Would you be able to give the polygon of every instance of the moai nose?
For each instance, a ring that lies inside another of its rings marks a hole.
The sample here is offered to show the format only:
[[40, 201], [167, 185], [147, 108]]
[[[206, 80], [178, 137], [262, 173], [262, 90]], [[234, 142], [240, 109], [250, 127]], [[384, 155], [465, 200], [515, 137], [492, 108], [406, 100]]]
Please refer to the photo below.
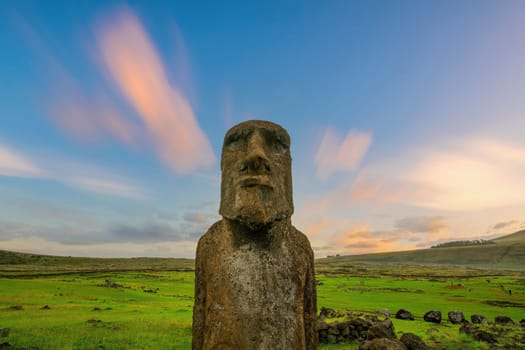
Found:
[[263, 137], [257, 132], [254, 132], [251, 136], [248, 143], [248, 147], [245, 159], [241, 162], [240, 169], [241, 173], [265, 174], [269, 174], [271, 171], [270, 162], [266, 152], [264, 141]]

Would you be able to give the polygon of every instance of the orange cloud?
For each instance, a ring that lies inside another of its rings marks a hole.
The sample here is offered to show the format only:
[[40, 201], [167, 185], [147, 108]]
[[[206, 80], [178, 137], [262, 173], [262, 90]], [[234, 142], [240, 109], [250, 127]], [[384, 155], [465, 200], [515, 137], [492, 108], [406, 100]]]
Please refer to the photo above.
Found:
[[345, 233], [338, 237], [336, 246], [341, 254], [357, 254], [374, 253], [401, 250], [406, 250], [414, 248], [414, 244], [409, 242], [408, 236], [405, 232], [397, 231], [388, 231], [372, 232], [367, 225], [359, 225], [348, 229]]
[[350, 171], [356, 168], [366, 153], [372, 141], [372, 134], [368, 132], [364, 132], [357, 130], [350, 130], [344, 139], [334, 130], [329, 127], [324, 134], [315, 157], [315, 163], [317, 167], [316, 175], [323, 180], [338, 171]]
[[137, 112], [153, 138], [160, 158], [177, 174], [186, 174], [200, 167], [208, 167], [214, 163], [215, 157], [208, 139], [199, 126], [188, 101], [177, 88], [169, 83], [166, 72], [160, 57], [140, 22], [134, 14], [128, 10], [121, 10], [112, 20], [104, 23], [97, 29], [97, 37], [103, 63], [108, 74], [112, 79], [115, 86]]

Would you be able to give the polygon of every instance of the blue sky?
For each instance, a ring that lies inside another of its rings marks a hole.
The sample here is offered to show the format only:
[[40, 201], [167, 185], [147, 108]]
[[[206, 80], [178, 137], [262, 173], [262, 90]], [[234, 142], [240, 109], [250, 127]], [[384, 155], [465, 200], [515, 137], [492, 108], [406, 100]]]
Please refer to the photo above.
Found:
[[247, 119], [267, 119], [283, 125], [291, 134], [295, 205], [294, 224], [308, 235], [317, 256], [423, 248], [447, 240], [487, 238], [525, 228], [525, 138], [525, 4], [521, 1], [337, 1], [185, 2], [181, 1], [77, 2], [5, 1], [0, 6], [0, 74], [3, 82], [0, 86], [0, 249], [67, 255], [100, 256], [152, 256], [193, 257], [197, 239], [217, 219], [220, 185], [219, 162], [223, 136], [227, 128]]

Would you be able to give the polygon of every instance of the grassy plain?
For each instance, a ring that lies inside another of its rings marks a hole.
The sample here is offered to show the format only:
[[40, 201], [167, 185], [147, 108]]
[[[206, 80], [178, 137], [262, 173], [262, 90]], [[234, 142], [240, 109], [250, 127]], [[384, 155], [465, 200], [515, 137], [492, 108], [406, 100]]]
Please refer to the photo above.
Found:
[[[19, 264], [0, 264], [0, 328], [10, 328], [9, 336], [0, 338], [0, 344], [6, 342], [18, 348], [60, 349], [191, 349], [191, 323], [193, 299], [193, 276], [191, 260], [153, 259], [118, 259], [114, 261], [95, 259], [39, 257], [19, 255]], [[361, 311], [388, 311], [393, 315], [400, 307], [411, 311], [416, 317], [415, 321], [393, 320], [399, 337], [404, 331], [418, 334], [436, 349], [488, 349], [485, 344], [473, 342], [469, 337], [459, 335], [459, 326], [449, 324], [446, 320], [447, 311], [462, 310], [468, 320], [473, 313], [483, 314], [492, 321], [497, 315], [506, 315], [518, 322], [525, 317], [525, 274], [519, 271], [483, 270], [474, 268], [392, 264], [370, 264], [350, 263], [342, 259], [335, 258], [317, 260], [318, 308], [324, 306], [340, 310]], [[433, 309], [441, 310], [444, 320], [440, 326], [422, 321], [423, 313]], [[323, 345], [324, 350], [357, 349], [358, 344]], [[29, 259], [40, 263], [32, 264], [23, 259]]]

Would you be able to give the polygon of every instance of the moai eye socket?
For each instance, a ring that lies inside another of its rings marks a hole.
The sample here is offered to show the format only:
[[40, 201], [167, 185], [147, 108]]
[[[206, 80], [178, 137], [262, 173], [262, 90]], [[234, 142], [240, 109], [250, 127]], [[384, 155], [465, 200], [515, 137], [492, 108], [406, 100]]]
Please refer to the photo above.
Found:
[[247, 130], [240, 130], [235, 132], [234, 132], [228, 136], [227, 137], [224, 143], [224, 147], [230, 149], [235, 149], [240, 148], [246, 144], [247, 137], [251, 133]]
[[278, 153], [287, 153], [289, 150], [289, 143], [286, 137], [278, 132], [276, 131], [267, 131], [265, 134], [266, 141], [269, 146], [270, 146], [272, 150]]
[[281, 136], [283, 135], [276, 134], [276, 136], [274, 139], [274, 148], [278, 151], [282, 153], [287, 153], [289, 150], [289, 145], [285, 137]]

